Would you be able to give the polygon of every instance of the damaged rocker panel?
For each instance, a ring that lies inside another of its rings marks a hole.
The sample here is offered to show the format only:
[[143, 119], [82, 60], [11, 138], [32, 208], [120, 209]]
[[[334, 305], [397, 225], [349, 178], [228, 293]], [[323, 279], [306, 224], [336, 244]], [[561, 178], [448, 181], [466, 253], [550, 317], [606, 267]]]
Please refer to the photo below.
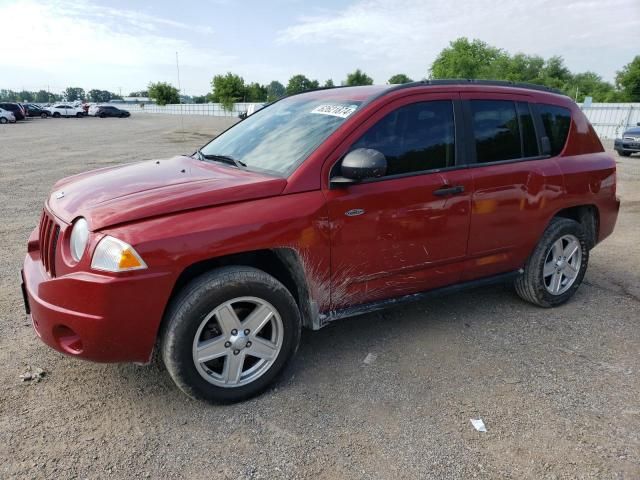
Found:
[[323, 327], [336, 320], [348, 317], [355, 316], [380, 310], [406, 303], [418, 301], [440, 295], [445, 295], [458, 292], [469, 289], [512, 281], [523, 273], [523, 269], [505, 273], [470, 281], [407, 295], [344, 308], [319, 314], [319, 327]]

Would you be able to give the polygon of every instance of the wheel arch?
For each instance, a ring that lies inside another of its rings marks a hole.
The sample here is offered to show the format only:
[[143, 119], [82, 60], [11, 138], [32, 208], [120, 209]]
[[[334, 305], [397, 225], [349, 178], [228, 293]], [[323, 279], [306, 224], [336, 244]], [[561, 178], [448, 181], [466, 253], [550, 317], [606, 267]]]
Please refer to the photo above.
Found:
[[584, 204], [565, 208], [558, 211], [554, 214], [552, 218], [561, 217], [571, 219], [579, 223], [584, 227], [587, 234], [588, 245], [590, 250], [592, 248], [597, 244], [599, 235], [600, 215], [598, 207], [593, 204]]
[[319, 317], [317, 304], [311, 297], [303, 264], [297, 251], [291, 248], [283, 247], [281, 248], [267, 249], [238, 253], [201, 260], [186, 267], [180, 274], [175, 283], [165, 309], [169, 306], [172, 300], [190, 281], [199, 276], [214, 269], [226, 266], [249, 266], [259, 269], [272, 276], [284, 285], [292, 295], [300, 311], [303, 327], [315, 329], [319, 328]]

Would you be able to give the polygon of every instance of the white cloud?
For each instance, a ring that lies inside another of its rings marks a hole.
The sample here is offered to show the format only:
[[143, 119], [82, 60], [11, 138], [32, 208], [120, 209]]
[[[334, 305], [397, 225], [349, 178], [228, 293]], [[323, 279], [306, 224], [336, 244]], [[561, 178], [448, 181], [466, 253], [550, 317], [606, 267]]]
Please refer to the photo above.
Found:
[[514, 53], [519, 52], [549, 56], [557, 54], [564, 56], [570, 68], [577, 70], [594, 70], [611, 80], [615, 69], [630, 61], [637, 48], [632, 41], [640, 30], [640, 8], [637, 0], [590, 1], [586, 0], [532, 0], [497, 2], [493, 0], [360, 0], [339, 11], [326, 11], [318, 15], [301, 17], [297, 23], [279, 32], [278, 43], [282, 45], [295, 44], [308, 45], [325, 44], [349, 51], [382, 75], [404, 70], [422, 77], [439, 51], [455, 38], [463, 36], [480, 39]]
[[[84, 2], [55, 1], [46, 3], [26, 1], [0, 5], [0, 17], [3, 21], [0, 55], [4, 68], [2, 83], [9, 88], [37, 89], [50, 84], [52, 92], [73, 84], [88, 88], [104, 88], [115, 90], [118, 85], [123, 87], [123, 93], [145, 87], [149, 81], [162, 80], [176, 84], [175, 53], [179, 51], [181, 67], [187, 70], [210, 68], [233, 61], [233, 57], [207, 47], [206, 43], [213, 43], [211, 28], [204, 26], [196, 26], [132, 11], [100, 7]], [[183, 37], [186, 30], [204, 37], [203, 46], [195, 45]], [[183, 91], [200, 91], [202, 82], [206, 85], [209, 75], [204, 70], [198, 87], [183, 83]], [[9, 83], [13, 77], [17, 85]]]

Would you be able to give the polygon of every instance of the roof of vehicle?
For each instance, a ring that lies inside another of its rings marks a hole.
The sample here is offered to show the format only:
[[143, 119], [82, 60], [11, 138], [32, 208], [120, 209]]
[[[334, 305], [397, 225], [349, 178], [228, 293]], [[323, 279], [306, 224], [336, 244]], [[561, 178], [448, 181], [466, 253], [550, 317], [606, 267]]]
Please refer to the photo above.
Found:
[[535, 84], [520, 82], [489, 80], [463, 79], [443, 79], [441, 80], [425, 80], [403, 84], [383, 85], [353, 86], [330, 87], [301, 92], [307, 96], [312, 96], [318, 98], [325, 98], [334, 100], [369, 101], [395, 91], [412, 88], [425, 87], [459, 86], [462, 87], [498, 87], [531, 90], [535, 91], [560, 95], [565, 95], [561, 91], [553, 88]]

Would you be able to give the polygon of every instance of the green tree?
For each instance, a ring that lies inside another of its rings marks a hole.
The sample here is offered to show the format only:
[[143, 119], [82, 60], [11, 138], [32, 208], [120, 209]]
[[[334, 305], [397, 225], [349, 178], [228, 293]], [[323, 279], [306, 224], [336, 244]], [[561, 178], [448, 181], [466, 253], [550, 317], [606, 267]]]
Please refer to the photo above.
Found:
[[71, 102], [82, 100], [85, 98], [85, 94], [84, 89], [77, 87], [67, 87], [64, 92], [64, 97], [66, 101]]
[[148, 84], [148, 89], [149, 97], [155, 100], [158, 105], [175, 104], [179, 103], [179, 90], [168, 83], [164, 82], [157, 82]]
[[144, 91], [134, 91], [129, 93], [129, 97], [149, 97], [149, 92], [146, 90], [142, 90]]
[[625, 99], [632, 102], [640, 102], [640, 56], [635, 56], [633, 60], [628, 64], [624, 66], [621, 70], [617, 72], [615, 81], [617, 86], [622, 92]]
[[334, 83], [332, 79], [327, 79], [323, 86], [325, 88], [333, 88], [335, 87]]
[[388, 83], [391, 84], [403, 84], [412, 82], [414, 81], [405, 74], [401, 73], [400, 74], [396, 74], [389, 78]]
[[266, 86], [261, 85], [256, 82], [246, 85], [246, 91], [245, 98], [247, 102], [266, 102], [268, 94]]
[[214, 76], [211, 82], [213, 93], [214, 101], [221, 103], [225, 110], [231, 111], [234, 103], [244, 100], [245, 94], [245, 88], [244, 79], [238, 75], [228, 72], [227, 74]]
[[373, 83], [373, 79], [359, 69], [356, 69], [355, 71], [347, 75], [347, 78], [343, 85], [351, 86], [370, 85], [374, 84]]
[[486, 43], [480, 40], [476, 39], [470, 42], [467, 38], [462, 37], [450, 42], [449, 46], [441, 51], [433, 63], [430, 70], [430, 78], [437, 79], [473, 78], [480, 79], [494, 78], [495, 74], [493, 71], [495, 62], [500, 59], [502, 62], [507, 54], [500, 49], [490, 46]]
[[298, 74], [291, 77], [288, 82], [286, 89], [286, 93], [290, 95], [303, 92], [309, 90], [319, 88], [319, 82], [316, 80], [311, 80], [302, 74]]
[[200, 104], [207, 103], [207, 97], [206, 95], [202, 95], [200, 96], [194, 96], [192, 97], [193, 101], [193, 103]]
[[23, 102], [29, 103], [34, 101], [34, 97], [33, 93], [29, 91], [23, 90], [18, 93], [18, 99]]
[[108, 102], [114, 98], [114, 94], [108, 91], [104, 90], [93, 89], [88, 92], [89, 99], [93, 102], [104, 103]]
[[36, 92], [35, 97], [35, 102], [40, 103], [47, 103], [51, 100], [49, 100], [50, 97], [48, 92], [44, 90], [40, 90]]
[[274, 80], [268, 84], [266, 88], [267, 92], [267, 101], [270, 102], [274, 101], [280, 98], [286, 94], [286, 90], [283, 84], [278, 81]]

